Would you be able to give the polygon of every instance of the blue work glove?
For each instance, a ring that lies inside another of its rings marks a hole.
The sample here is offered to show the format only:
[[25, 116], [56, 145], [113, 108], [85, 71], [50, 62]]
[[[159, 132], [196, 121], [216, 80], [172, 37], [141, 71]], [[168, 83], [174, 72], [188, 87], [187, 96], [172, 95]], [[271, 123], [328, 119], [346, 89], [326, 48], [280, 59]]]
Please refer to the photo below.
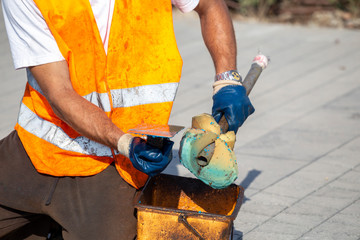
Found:
[[229, 127], [228, 131], [233, 131], [237, 133], [239, 127], [242, 125], [249, 115], [251, 115], [255, 110], [246, 94], [246, 90], [243, 86], [239, 85], [230, 85], [223, 87], [217, 92], [213, 96], [213, 101], [212, 114], [215, 119], [218, 123], [223, 115], [224, 115], [228, 123]]
[[150, 176], [154, 176], [160, 173], [167, 167], [171, 160], [172, 156], [172, 148], [174, 143], [167, 138], [163, 139], [163, 145], [161, 149], [154, 147], [150, 145], [144, 140], [138, 137], [134, 137], [130, 145], [129, 154], [129, 158], [136, 169], [149, 175]]

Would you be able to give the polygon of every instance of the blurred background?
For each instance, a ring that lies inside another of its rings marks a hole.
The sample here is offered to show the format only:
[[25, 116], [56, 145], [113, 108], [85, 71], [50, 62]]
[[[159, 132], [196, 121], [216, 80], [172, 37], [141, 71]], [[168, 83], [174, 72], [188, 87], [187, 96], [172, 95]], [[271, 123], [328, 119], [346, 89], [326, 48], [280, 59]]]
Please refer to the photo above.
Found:
[[[359, 18], [360, 1], [310, 0], [277, 1], [273, 0], [226, 0], [233, 18], [238, 50], [238, 70], [244, 77], [250, 68], [252, 60], [259, 51], [271, 58], [268, 68], [264, 70], [252, 92], [250, 98], [256, 110], [239, 130], [235, 147], [239, 170], [237, 182], [245, 188], [245, 200], [235, 223], [234, 239], [256, 240], [261, 239], [279, 240], [300, 239], [360, 239], [360, 22]], [[192, 117], [205, 112], [211, 113], [212, 99], [212, 85], [215, 73], [211, 58], [203, 43], [198, 17], [195, 12], [185, 14], [173, 9], [174, 29], [179, 49], [184, 62], [181, 81], [174, 104], [169, 123], [190, 127]], [[14, 71], [3, 18], [0, 11], [0, 138], [5, 137], [13, 128], [16, 122], [17, 114], [26, 81], [25, 70]], [[195, 177], [182, 166], [177, 153], [182, 132], [174, 137], [174, 159], [164, 173], [188, 177]]]
[[238, 17], [259, 19], [264, 21], [303, 24], [315, 24], [321, 26], [333, 27], [360, 28], [360, 0], [226, 0], [226, 2], [229, 7]]

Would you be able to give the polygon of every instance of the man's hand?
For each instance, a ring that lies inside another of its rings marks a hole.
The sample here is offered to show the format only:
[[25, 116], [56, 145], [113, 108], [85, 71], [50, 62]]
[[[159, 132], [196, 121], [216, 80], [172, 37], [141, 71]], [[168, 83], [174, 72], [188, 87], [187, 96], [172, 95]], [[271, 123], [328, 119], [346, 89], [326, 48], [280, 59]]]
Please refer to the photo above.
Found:
[[228, 123], [229, 127], [228, 131], [233, 131], [237, 134], [238, 129], [243, 123], [247, 118], [248, 116], [252, 114], [255, 110], [246, 94], [246, 90], [243, 86], [239, 85], [231, 85], [221, 88], [219, 91], [213, 95], [213, 101], [212, 114], [215, 119], [218, 123], [223, 115], [224, 115]]
[[154, 176], [160, 173], [167, 167], [170, 162], [172, 158], [172, 149], [174, 142], [173, 142], [166, 138], [163, 139], [163, 144], [161, 148], [155, 147], [150, 145], [144, 140], [138, 137], [134, 137], [129, 134], [125, 134], [119, 139], [118, 148], [119, 152], [125, 156], [129, 158], [133, 165], [136, 169], [149, 175], [150, 176]]

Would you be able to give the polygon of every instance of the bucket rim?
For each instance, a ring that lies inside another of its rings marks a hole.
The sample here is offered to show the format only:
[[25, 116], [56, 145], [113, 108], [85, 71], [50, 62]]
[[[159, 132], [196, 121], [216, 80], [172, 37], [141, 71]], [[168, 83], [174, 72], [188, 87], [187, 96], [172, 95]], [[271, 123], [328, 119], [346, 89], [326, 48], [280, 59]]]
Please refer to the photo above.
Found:
[[[144, 191], [148, 186], [154, 177], [149, 177], [146, 183], [140, 192], [135, 196], [134, 201], [134, 207], [139, 210], [149, 210], [155, 212], [177, 215], [183, 214], [187, 216], [200, 216], [208, 218], [217, 219], [215, 220], [223, 219], [223, 221], [235, 220], [238, 214], [243, 202], [244, 196], [244, 188], [240, 185], [234, 183], [229, 186], [235, 186], [239, 191], [236, 203], [233, 212], [229, 215], [224, 215], [199, 211], [187, 210], [175, 208], [167, 207], [162, 207], [142, 204], [140, 200], [143, 195], [144, 195]], [[186, 177], [167, 174], [160, 174], [156, 176], [157, 177], [160, 175], [167, 176], [190, 179]], [[192, 178], [192, 179], [201, 181], [198, 179]], [[171, 210], [172, 212], [168, 211]]]

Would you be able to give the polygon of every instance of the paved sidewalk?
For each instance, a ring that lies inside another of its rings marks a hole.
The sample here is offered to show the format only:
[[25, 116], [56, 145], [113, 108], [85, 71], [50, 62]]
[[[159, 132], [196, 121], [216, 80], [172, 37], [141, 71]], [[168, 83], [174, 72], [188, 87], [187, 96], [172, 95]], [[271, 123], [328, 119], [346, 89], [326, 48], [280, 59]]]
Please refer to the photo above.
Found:
[[[238, 68], [244, 76], [251, 65], [251, 60], [259, 50], [271, 57], [271, 63], [263, 73], [250, 96], [256, 111], [239, 130], [235, 150], [239, 165], [239, 178], [236, 182], [246, 188], [246, 198], [235, 223], [235, 239], [255, 240], [260, 239], [283, 240], [296, 239], [360, 239], [360, 46], [360, 31], [270, 24], [234, 22], [238, 43]], [[195, 14], [185, 14], [175, 13], [175, 31], [184, 62], [182, 81], [175, 101], [170, 123], [190, 126], [192, 116], [211, 111], [211, 88], [214, 72], [211, 60], [202, 42], [200, 28]], [[25, 80], [25, 71], [13, 71], [10, 53], [1, 12], [0, 14], [0, 138], [6, 136], [14, 126]], [[175, 159], [164, 172], [189, 177], [194, 177]], [[178, 150], [181, 133], [175, 137], [175, 151]]]

